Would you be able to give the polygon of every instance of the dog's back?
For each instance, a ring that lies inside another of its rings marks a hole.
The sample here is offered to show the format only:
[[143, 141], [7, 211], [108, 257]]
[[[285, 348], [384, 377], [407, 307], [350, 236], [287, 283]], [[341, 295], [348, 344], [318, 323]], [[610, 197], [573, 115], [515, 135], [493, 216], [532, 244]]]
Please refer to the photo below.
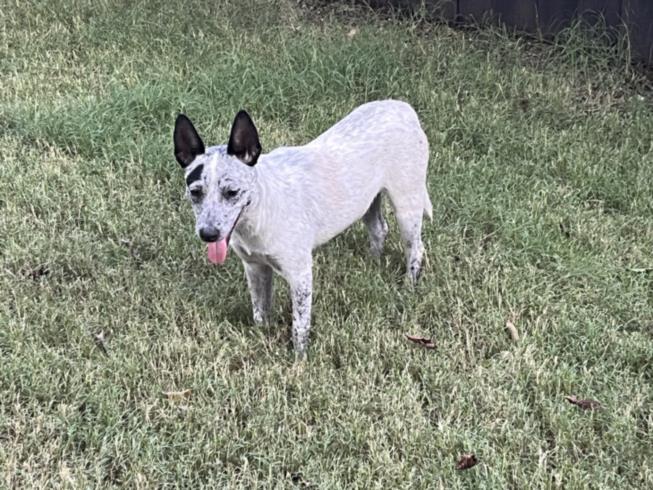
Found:
[[[383, 190], [387, 192], [398, 214], [415, 213], [431, 215], [431, 205], [425, 186], [428, 157], [428, 143], [415, 112], [409, 104], [399, 101], [387, 100], [364, 104], [305, 146], [279, 148], [262, 157], [260, 170], [274, 175], [275, 180], [287, 183], [286, 191], [294, 194], [293, 201], [302, 203], [302, 214], [310, 215], [315, 228], [312, 232], [315, 246], [324, 243], [362, 217], [378, 194]], [[290, 218], [295, 213], [289, 209], [286, 216]]]
[[[420, 198], [424, 197], [423, 209], [430, 217], [431, 213], [431, 205], [426, 192], [417, 185], [425, 182], [429, 152], [428, 141], [413, 108], [405, 102], [393, 100], [371, 102], [360, 106], [342, 120], [311, 142], [308, 146], [318, 146], [326, 153], [338, 155], [336, 166], [344, 165], [343, 176], [358, 194], [363, 189], [371, 189], [379, 185], [391, 194], [406, 193], [417, 193]], [[350, 166], [362, 167], [356, 172], [351, 172]], [[375, 195], [367, 195], [368, 203]], [[361, 180], [355, 179], [360, 176]]]

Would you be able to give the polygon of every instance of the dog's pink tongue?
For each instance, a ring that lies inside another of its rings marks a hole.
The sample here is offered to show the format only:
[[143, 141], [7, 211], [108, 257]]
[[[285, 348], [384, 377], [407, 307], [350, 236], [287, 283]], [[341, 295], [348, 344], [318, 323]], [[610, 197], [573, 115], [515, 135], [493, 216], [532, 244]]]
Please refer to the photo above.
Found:
[[212, 242], [208, 244], [208, 248], [207, 252], [209, 261], [214, 264], [222, 264], [225, 262], [227, 254], [227, 243], [226, 238], [217, 242]]

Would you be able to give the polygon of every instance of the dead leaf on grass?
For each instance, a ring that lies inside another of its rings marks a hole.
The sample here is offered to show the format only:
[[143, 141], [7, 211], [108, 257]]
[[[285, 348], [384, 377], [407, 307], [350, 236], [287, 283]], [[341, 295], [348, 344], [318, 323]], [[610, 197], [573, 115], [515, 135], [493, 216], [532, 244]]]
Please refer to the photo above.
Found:
[[307, 480], [305, 478], [301, 472], [294, 472], [290, 474], [290, 479], [294, 486], [297, 486], [301, 488], [314, 488], [314, 485], [312, 484]]
[[479, 463], [476, 457], [473, 453], [463, 453], [459, 459], [456, 465], [456, 470], [465, 470], [473, 467]]
[[571, 234], [569, 228], [567, 224], [563, 222], [560, 222], [559, 225], [560, 230], [563, 235], [568, 239], [571, 238]]
[[37, 281], [43, 277], [48, 276], [50, 272], [49, 268], [45, 265], [40, 265], [33, 269], [24, 269], [20, 272], [25, 276], [35, 281]]
[[98, 332], [100, 333], [93, 334], [93, 339], [95, 344], [105, 356], [109, 356], [108, 351], [106, 345], [106, 339], [103, 331]]
[[648, 273], [653, 272], [653, 267], [641, 267], [637, 268], [629, 268], [625, 269], [627, 270], [634, 273]]
[[171, 401], [179, 401], [190, 398], [192, 391], [191, 389], [187, 389], [180, 391], [165, 391], [161, 394]]
[[520, 338], [519, 333], [514, 323], [513, 319], [508, 319], [505, 325], [506, 329], [514, 342], [518, 342]]
[[72, 476], [72, 473], [64, 461], [60, 465], [59, 472], [60, 478], [67, 484], [74, 484], [74, 480]]
[[575, 396], [567, 396], [566, 399], [568, 402], [577, 406], [584, 410], [592, 410], [596, 409], [601, 408], [601, 404], [598, 401], [590, 399], [579, 399]]
[[411, 336], [413, 335], [406, 334], [406, 338], [412, 342], [417, 344], [425, 348], [430, 349], [435, 349], [436, 345], [432, 339], [419, 336]]

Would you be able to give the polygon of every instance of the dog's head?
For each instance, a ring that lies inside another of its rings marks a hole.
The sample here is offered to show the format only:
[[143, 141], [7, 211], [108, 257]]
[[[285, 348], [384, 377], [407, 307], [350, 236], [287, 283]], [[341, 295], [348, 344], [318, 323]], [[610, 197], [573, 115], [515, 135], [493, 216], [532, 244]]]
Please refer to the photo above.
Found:
[[196, 219], [196, 232], [201, 239], [209, 244], [208, 249], [209, 260], [214, 263], [224, 263], [226, 255], [229, 238], [244, 210], [251, 202], [255, 181], [255, 172], [253, 168], [261, 152], [261, 148], [257, 130], [247, 112], [241, 110], [235, 117], [227, 145], [216, 146], [206, 149], [203, 142], [189, 118], [182, 114], [177, 117], [173, 136], [175, 157], [184, 170], [187, 187], [187, 196], [191, 203]]

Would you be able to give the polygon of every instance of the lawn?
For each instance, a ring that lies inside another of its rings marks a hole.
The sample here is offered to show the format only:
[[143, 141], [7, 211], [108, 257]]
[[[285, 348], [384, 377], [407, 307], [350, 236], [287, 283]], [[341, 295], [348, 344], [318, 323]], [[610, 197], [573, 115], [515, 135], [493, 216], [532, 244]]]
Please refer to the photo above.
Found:
[[[649, 82], [630, 67], [626, 41], [609, 46], [575, 28], [548, 44], [525, 41], [499, 29], [467, 30], [340, 5], [311, 7], [289, 0], [150, 2], [59, 0], [51, 2], [7, 2], [0, 11], [0, 487], [8, 488], [182, 488], [653, 488], [653, 102]], [[366, 230], [360, 223], [316, 252], [313, 325], [308, 363], [295, 364], [290, 339], [291, 314], [287, 286], [277, 278], [273, 325], [254, 328], [242, 266], [233, 253], [224, 267], [209, 266], [184, 195], [183, 174], [172, 154], [172, 125], [179, 110], [189, 114], [209, 144], [225, 143], [234, 113], [246, 107], [258, 126], [264, 150], [309, 141], [362, 102], [397, 97], [414, 105], [430, 141], [429, 187], [435, 218], [423, 230], [429, 264], [414, 291], [404, 282], [402, 251], [394, 220], [384, 256], [376, 263], [368, 257]], [[600, 401], [600, 409], [583, 410], [564, 399], [571, 395]], [[462, 453], [474, 453], [480, 464], [461, 472], [455, 467]], [[406, 333], [432, 338], [437, 347], [431, 350], [407, 341]], [[510, 321], [520, 338], [516, 339], [505, 330]]]

